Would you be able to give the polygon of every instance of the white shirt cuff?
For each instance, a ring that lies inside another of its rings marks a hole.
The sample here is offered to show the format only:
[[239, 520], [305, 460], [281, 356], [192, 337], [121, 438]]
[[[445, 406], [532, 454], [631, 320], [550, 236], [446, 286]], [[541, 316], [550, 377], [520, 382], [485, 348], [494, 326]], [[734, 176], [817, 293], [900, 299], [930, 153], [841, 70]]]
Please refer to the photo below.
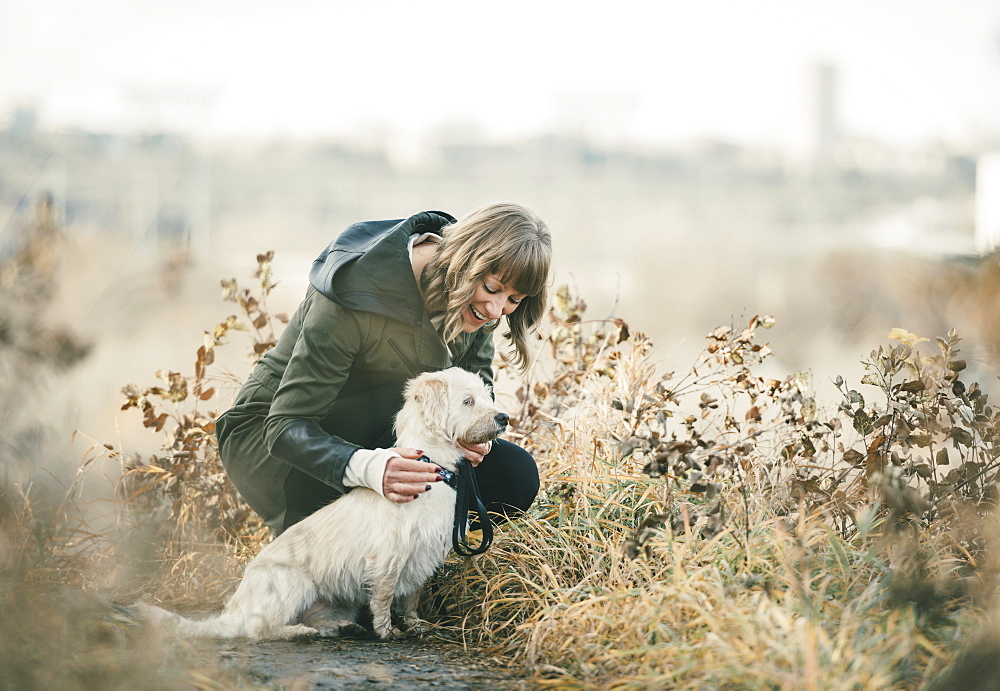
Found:
[[383, 488], [383, 478], [386, 465], [389, 459], [398, 455], [390, 449], [359, 449], [352, 456], [345, 470], [343, 482], [346, 487], [366, 487], [375, 491], [384, 497]]

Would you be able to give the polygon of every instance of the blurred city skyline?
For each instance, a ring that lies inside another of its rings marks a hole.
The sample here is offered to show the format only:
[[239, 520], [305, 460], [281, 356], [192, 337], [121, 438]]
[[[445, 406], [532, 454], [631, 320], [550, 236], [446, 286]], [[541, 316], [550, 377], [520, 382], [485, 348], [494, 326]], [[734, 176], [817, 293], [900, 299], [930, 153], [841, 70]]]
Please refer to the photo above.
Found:
[[436, 130], [463, 127], [483, 139], [503, 139], [547, 132], [579, 135], [608, 144], [657, 145], [708, 137], [806, 152], [814, 143], [816, 76], [829, 69], [835, 82], [834, 118], [840, 133], [908, 147], [943, 141], [957, 146], [996, 136], [1000, 119], [1000, 4], [986, 0], [926, 0], [921, 2], [841, 0], [681, 3], [625, 1], [609, 12], [584, 4], [509, 2], [501, 7], [439, 0], [424, 3], [291, 0], [278, 9], [271, 3], [224, 0], [210, 3], [107, 0], [83, 3], [66, 0], [7, 0], [2, 10], [0, 126], [20, 112], [33, 112], [42, 127], [114, 131], [178, 131], [196, 137], [264, 136], [302, 138], [351, 135], [380, 139], [404, 159]]

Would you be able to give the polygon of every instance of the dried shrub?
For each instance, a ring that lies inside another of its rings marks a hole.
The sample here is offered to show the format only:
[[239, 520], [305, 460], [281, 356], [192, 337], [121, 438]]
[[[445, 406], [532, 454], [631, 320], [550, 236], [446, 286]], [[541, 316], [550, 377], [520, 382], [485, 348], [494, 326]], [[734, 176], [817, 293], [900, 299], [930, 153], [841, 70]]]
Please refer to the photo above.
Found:
[[124, 470], [117, 490], [125, 511], [121, 546], [130, 557], [136, 590], [163, 601], [182, 601], [191, 606], [196, 598], [214, 604], [231, 588], [242, 564], [258, 551], [270, 532], [238, 494], [221, 465], [214, 433], [216, 418], [230, 402], [219, 395], [219, 384], [232, 382], [232, 377], [218, 374], [215, 367], [216, 349], [227, 344], [231, 332], [248, 332], [251, 336], [249, 359], [253, 364], [276, 343], [275, 322], [287, 323], [287, 315], [269, 313], [266, 299], [274, 287], [271, 266], [273, 251], [257, 255], [256, 296], [250, 288], [241, 289], [236, 279], [222, 280], [222, 300], [237, 304], [241, 313], [229, 316], [204, 334], [204, 342], [197, 350], [192, 374], [157, 371], [161, 384], [141, 388], [132, 384], [125, 386], [123, 410], [135, 409], [141, 412], [143, 426], [164, 436], [162, 453], [143, 458], [109, 449], [112, 455], [121, 457]]
[[[507, 528], [510, 535], [474, 563], [450, 563], [445, 598], [465, 640], [500, 649], [533, 668], [541, 686], [769, 688], [918, 688], [942, 673], [957, 653], [962, 634], [975, 628], [992, 597], [991, 530], [997, 474], [997, 416], [979, 385], [963, 382], [956, 333], [936, 340], [936, 352], [922, 353], [923, 340], [898, 328], [865, 360], [862, 384], [876, 389], [865, 397], [839, 377], [833, 382], [834, 410], [826, 410], [807, 372], [776, 379], [754, 373], [771, 350], [759, 337], [774, 319], [759, 316], [708, 333], [705, 348], [686, 373], [660, 373], [650, 358], [651, 343], [621, 320], [586, 320], [584, 302], [561, 287], [552, 303], [549, 357], [529, 373], [517, 391], [516, 437], [532, 448], [544, 467], [543, 493], [527, 518]], [[975, 646], [949, 673], [961, 676], [982, 657]]]

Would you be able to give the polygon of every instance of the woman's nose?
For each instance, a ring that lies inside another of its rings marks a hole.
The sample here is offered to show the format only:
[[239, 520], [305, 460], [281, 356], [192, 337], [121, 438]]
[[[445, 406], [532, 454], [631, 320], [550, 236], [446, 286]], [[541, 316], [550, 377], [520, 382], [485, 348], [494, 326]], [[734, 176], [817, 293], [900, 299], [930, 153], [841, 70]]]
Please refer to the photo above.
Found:
[[487, 303], [489, 314], [488, 316], [492, 319], [497, 319], [505, 313], [504, 311], [502, 299], [493, 299]]

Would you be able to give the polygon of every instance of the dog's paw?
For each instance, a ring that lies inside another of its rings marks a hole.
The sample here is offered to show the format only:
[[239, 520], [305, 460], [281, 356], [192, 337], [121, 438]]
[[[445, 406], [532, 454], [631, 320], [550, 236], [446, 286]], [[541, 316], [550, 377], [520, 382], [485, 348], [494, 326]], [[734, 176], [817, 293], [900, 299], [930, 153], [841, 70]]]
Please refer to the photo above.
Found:
[[269, 638], [290, 640], [310, 638], [320, 635], [320, 632], [315, 628], [299, 624], [294, 624], [281, 627], [275, 630], [271, 636], [266, 636]]
[[408, 633], [421, 634], [426, 632], [431, 625], [429, 622], [418, 617], [407, 617], [402, 621]]
[[352, 621], [343, 620], [322, 627], [318, 627], [318, 634], [320, 637], [329, 638], [345, 636], [354, 637], [365, 636], [369, 635], [369, 631], [364, 627], [357, 623]]
[[377, 630], [376, 632], [380, 639], [385, 641], [398, 640], [403, 638], [408, 634], [398, 627], [392, 627], [391, 629]]

